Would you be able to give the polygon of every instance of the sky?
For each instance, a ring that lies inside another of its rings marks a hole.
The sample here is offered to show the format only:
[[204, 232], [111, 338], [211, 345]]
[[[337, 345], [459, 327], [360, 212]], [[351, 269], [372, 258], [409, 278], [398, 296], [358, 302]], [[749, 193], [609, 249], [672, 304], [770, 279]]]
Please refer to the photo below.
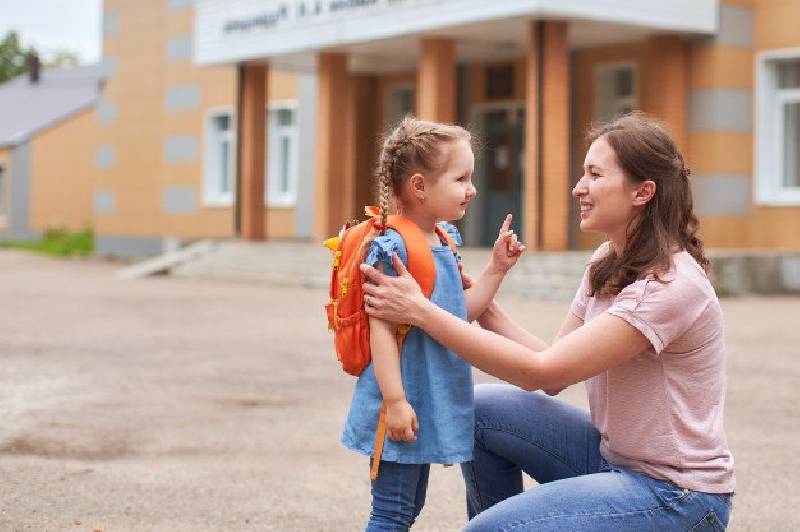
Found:
[[25, 48], [32, 46], [44, 57], [55, 51], [69, 51], [77, 54], [82, 64], [94, 63], [100, 59], [101, 48], [100, 33], [102, 6], [102, 0], [0, 0], [0, 38], [4, 37], [9, 30], [16, 30]]

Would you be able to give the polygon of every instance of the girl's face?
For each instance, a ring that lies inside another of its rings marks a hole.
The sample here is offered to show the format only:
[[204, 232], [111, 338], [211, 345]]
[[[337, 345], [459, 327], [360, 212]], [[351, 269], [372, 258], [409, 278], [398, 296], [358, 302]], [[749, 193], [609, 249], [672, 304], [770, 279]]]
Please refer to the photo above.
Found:
[[582, 231], [606, 233], [615, 244], [624, 244], [628, 223], [635, 215], [640, 204], [638, 199], [637, 188], [629, 183], [617, 161], [616, 154], [603, 135], [592, 143], [585, 158], [583, 175], [572, 190], [572, 195], [579, 200], [580, 212], [580, 227]]
[[472, 177], [474, 169], [474, 155], [468, 142], [460, 140], [445, 146], [447, 161], [444, 171], [437, 177], [430, 180], [425, 179], [424, 207], [436, 220], [451, 221], [462, 219], [470, 202], [478, 193], [472, 183]]

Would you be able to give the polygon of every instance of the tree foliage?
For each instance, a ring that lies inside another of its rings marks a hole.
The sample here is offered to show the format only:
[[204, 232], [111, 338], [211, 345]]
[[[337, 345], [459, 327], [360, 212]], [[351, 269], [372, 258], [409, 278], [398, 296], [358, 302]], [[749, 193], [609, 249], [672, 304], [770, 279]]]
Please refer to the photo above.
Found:
[[24, 50], [16, 32], [10, 31], [0, 42], [0, 83], [7, 81], [25, 72], [26, 68], [26, 62], [28, 54], [32, 52], [32, 49]]

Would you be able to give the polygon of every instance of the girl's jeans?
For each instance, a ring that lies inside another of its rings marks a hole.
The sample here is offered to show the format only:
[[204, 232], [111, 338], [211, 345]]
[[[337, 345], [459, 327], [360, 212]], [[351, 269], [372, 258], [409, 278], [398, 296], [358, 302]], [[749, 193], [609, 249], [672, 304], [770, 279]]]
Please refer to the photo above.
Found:
[[378, 478], [371, 483], [372, 501], [372, 508], [369, 522], [366, 528], [367, 532], [378, 531], [404, 532], [409, 529], [424, 506], [429, 475], [430, 464], [404, 464], [392, 462], [381, 461], [379, 471]]
[[[593, 425], [587, 412], [540, 393], [524, 391], [510, 385], [483, 385], [475, 388], [476, 420], [474, 461], [461, 464], [467, 491], [468, 531], [622, 531], [708, 531], [725, 530], [731, 510], [731, 495], [705, 493], [682, 488], [668, 481], [658, 480], [606, 462], [599, 453], [600, 435]], [[523, 493], [522, 471], [536, 480], [540, 485]]]

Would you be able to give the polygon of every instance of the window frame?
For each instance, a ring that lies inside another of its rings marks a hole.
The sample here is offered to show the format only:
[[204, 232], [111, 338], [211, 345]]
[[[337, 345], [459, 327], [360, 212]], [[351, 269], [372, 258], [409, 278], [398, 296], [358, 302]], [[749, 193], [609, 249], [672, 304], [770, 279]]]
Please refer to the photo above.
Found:
[[755, 62], [756, 96], [754, 147], [755, 161], [754, 167], [755, 175], [753, 180], [755, 204], [765, 206], [800, 206], [800, 187], [787, 187], [783, 186], [784, 174], [784, 123], [783, 106], [789, 103], [800, 103], [800, 88], [782, 89], [777, 88], [777, 61], [789, 59], [800, 60], [800, 48], [789, 48], [757, 53]]
[[[274, 100], [269, 102], [265, 109], [265, 126], [267, 130], [265, 152], [266, 162], [264, 166], [265, 173], [264, 177], [265, 205], [271, 208], [292, 208], [296, 206], [297, 200], [299, 177], [299, 149], [298, 102], [294, 99], [289, 100]], [[291, 143], [289, 154], [289, 190], [285, 192], [279, 189], [280, 171], [278, 167], [278, 157], [279, 141], [280, 137], [288, 137]], [[293, 124], [289, 126], [281, 126], [271, 120], [274, 112], [277, 117], [277, 111], [288, 110], [293, 112]]]
[[639, 108], [640, 92], [639, 70], [638, 63], [633, 60], [624, 60], [620, 61], [615, 61], [601, 62], [594, 65], [593, 80], [593, 103], [592, 118], [595, 123], [606, 122], [620, 113], [616, 111], [609, 117], [605, 118], [601, 118], [599, 114], [602, 107], [602, 96], [601, 92], [602, 78], [605, 73], [612, 70], [630, 69], [632, 74], [632, 90], [631, 96], [623, 98], [616, 97], [614, 108], [619, 108], [619, 103], [624, 99], [630, 99], [631, 103], [630, 107], [634, 110]]
[[[204, 139], [203, 202], [205, 206], [214, 207], [228, 207], [233, 205], [236, 193], [237, 128], [236, 113], [232, 107], [217, 107], [206, 110], [204, 126], [205, 132]], [[221, 191], [221, 176], [215, 174], [218, 168], [217, 151], [217, 141], [225, 139], [215, 131], [213, 125], [216, 118], [228, 116], [230, 126], [225, 136], [230, 144], [230, 155], [229, 160], [231, 184], [230, 190], [227, 194]]]

